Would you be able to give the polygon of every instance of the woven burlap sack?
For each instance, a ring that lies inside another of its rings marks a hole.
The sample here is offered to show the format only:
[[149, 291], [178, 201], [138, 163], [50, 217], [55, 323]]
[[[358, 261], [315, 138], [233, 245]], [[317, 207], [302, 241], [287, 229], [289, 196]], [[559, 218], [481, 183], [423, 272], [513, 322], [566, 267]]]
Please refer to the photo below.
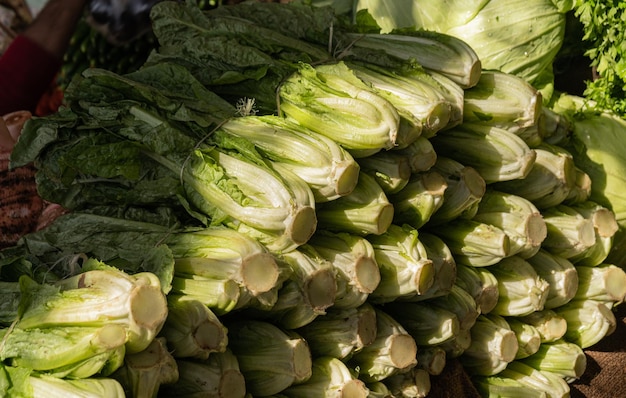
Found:
[[617, 398], [626, 397], [626, 305], [619, 305], [615, 311], [617, 326], [615, 331], [595, 345], [586, 349], [587, 363], [586, 371], [580, 379], [571, 384], [571, 398], [587, 397], [592, 398]]
[[449, 359], [443, 372], [437, 376], [431, 376], [431, 390], [427, 398], [480, 398], [480, 395], [473, 385], [469, 377], [460, 363], [457, 359]]

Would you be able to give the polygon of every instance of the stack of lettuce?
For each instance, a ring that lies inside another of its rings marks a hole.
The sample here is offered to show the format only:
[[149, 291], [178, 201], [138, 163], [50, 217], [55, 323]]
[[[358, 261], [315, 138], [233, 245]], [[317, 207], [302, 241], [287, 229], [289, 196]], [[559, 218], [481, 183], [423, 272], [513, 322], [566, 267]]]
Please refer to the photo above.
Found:
[[[584, 350], [612, 332], [616, 324], [612, 309], [626, 297], [626, 272], [606, 260], [618, 227], [613, 211], [591, 199], [593, 181], [563, 144], [571, 131], [570, 120], [544, 105], [541, 93], [520, 76], [482, 68], [480, 59], [467, 43], [446, 34], [405, 29], [382, 35], [376, 25], [344, 25], [329, 7], [248, 3], [203, 12], [194, 3], [162, 2], [153, 8], [152, 18], [159, 45], [139, 71], [123, 75], [89, 68], [66, 89], [67, 106], [55, 114], [28, 122], [12, 156], [13, 166], [35, 161], [41, 197], [72, 210], [41, 231], [25, 236], [17, 246], [1, 253], [4, 280], [34, 278], [43, 286], [70, 273], [82, 275], [94, 260], [129, 276], [153, 274], [167, 302], [167, 317], [147, 348], [126, 353], [123, 361], [78, 379], [114, 378], [129, 396], [280, 396], [423, 397], [429, 393], [431, 376], [440, 374], [449, 358], [458, 358], [484, 396], [568, 396], [569, 384], [586, 370]], [[29, 366], [7, 342], [0, 352], [8, 375], [24, 369], [34, 376], [67, 380], [67, 374]], [[7, 336], [19, 329], [24, 315], [16, 310], [8, 315]]]

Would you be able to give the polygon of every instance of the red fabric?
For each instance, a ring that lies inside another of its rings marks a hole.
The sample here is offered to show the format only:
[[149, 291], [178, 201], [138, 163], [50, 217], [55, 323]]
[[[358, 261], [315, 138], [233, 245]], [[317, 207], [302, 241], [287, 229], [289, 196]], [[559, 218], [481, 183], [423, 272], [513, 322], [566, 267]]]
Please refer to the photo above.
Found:
[[13, 40], [0, 59], [0, 115], [19, 110], [28, 110], [35, 113], [38, 102], [44, 93], [48, 90], [61, 66], [62, 60], [58, 59], [24, 36], [18, 36]]
[[36, 107], [34, 115], [37, 116], [46, 116], [58, 111], [59, 107], [63, 104], [64, 94], [61, 88], [57, 85], [53, 83], [48, 89], [41, 97]]

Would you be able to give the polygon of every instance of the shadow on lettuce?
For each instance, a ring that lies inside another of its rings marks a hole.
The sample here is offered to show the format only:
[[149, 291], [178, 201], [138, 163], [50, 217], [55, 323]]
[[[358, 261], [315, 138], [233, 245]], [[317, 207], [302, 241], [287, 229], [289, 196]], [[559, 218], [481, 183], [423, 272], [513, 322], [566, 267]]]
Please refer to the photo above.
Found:
[[604, 262], [611, 263], [626, 269], [626, 120], [622, 117], [608, 112], [600, 111], [593, 109], [595, 104], [581, 97], [565, 94], [557, 98], [553, 105], [553, 110], [565, 116], [572, 121], [572, 129], [571, 134], [566, 141], [560, 144], [572, 153], [576, 165], [590, 176], [592, 181], [592, 190], [590, 199], [610, 209], [614, 212], [620, 227], [614, 238], [611, 252]]

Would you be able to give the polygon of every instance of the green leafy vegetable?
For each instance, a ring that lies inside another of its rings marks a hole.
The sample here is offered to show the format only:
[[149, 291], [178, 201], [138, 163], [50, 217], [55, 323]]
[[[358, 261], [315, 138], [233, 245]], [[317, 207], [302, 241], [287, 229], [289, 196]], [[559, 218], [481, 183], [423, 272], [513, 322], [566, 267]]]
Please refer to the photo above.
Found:
[[476, 52], [484, 69], [493, 69], [519, 76], [531, 83], [538, 83], [544, 74], [552, 75], [552, 63], [562, 43], [565, 30], [565, 13], [572, 8], [572, 1], [532, 0], [499, 1], [493, 0], [484, 0], [476, 2], [452, 1], [435, 1], [405, 0], [382, 3], [370, 0], [361, 0], [356, 3], [355, 10], [367, 10], [382, 28], [383, 32], [388, 32], [396, 28], [414, 27], [420, 29], [436, 31], [456, 37], [466, 42]]
[[606, 2], [595, 0], [575, 0], [574, 5], [575, 15], [582, 25], [585, 54], [590, 60], [590, 65], [596, 68], [598, 78], [586, 82], [585, 97], [596, 102], [598, 109], [610, 110], [619, 115], [626, 115], [626, 50], [623, 45], [626, 29], [626, 7], [620, 2]]

